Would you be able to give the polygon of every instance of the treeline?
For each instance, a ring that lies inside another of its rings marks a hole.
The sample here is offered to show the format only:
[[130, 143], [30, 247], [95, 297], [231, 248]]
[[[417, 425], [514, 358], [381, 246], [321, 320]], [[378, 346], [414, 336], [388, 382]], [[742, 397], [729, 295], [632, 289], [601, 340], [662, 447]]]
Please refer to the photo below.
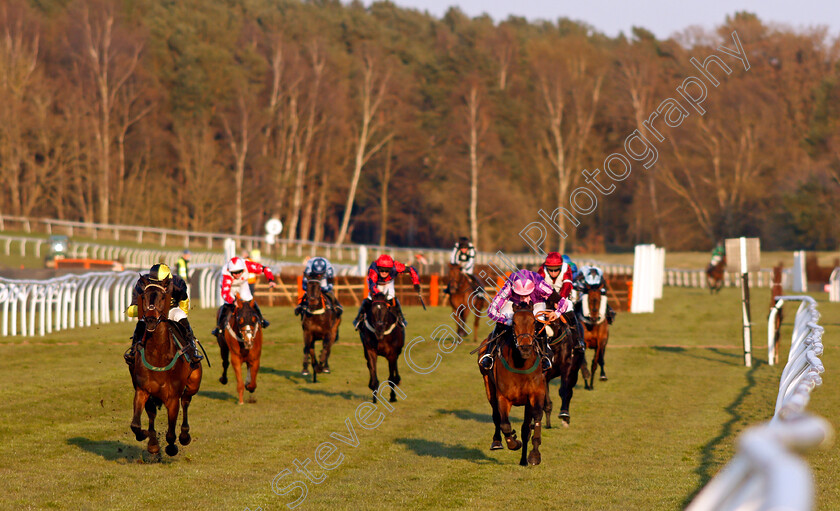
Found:
[[706, 249], [720, 236], [761, 235], [764, 248], [836, 249], [840, 232], [837, 220], [840, 190], [840, 44], [821, 29], [796, 30], [765, 23], [748, 13], [733, 14], [713, 33], [690, 27], [671, 39], [659, 40], [643, 28], [613, 39], [575, 21], [531, 22], [513, 17], [501, 23], [451, 10], [441, 19], [388, 3], [342, 5], [339, 1], [247, 0], [33, 0], [29, 2], [2, 0], [0, 7], [0, 211], [7, 214], [262, 235], [264, 222], [273, 215], [284, 220], [284, 237], [333, 242], [368, 242], [415, 246], [450, 246], [459, 235], [470, 234], [482, 250], [526, 248], [518, 233], [544, 211], [568, 206], [569, 193], [583, 182], [582, 170], [598, 168], [636, 128], [647, 134], [644, 122], [688, 75], [698, 75], [689, 58], [702, 60], [737, 32], [749, 60], [750, 71], [731, 59], [732, 74], [717, 73], [722, 85], [709, 89], [704, 115], [693, 115], [658, 145], [659, 160], [650, 170], [637, 170], [562, 240], [552, 232], [549, 246], [582, 251], [620, 250], [645, 241], [679, 250]]

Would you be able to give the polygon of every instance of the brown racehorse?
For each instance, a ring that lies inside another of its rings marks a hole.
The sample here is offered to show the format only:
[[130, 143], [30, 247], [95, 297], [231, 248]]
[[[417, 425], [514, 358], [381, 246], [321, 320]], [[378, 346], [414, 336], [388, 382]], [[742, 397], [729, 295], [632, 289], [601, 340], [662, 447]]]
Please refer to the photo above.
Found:
[[[262, 330], [260, 320], [251, 302], [245, 302], [236, 294], [234, 311], [231, 313], [223, 334], [217, 337], [221, 353], [223, 373], [220, 382], [226, 385], [227, 379], [228, 357], [233, 367], [237, 382], [237, 390], [240, 405], [244, 404], [244, 390], [246, 389], [252, 394], [255, 390], [257, 385], [256, 381], [259, 368], [262, 345]], [[243, 379], [242, 370], [242, 363], [245, 363], [249, 372], [247, 385]]]
[[389, 301], [383, 293], [377, 293], [373, 297], [365, 313], [363, 321], [359, 325], [359, 331], [368, 368], [370, 373], [369, 388], [374, 391], [373, 402], [377, 403], [377, 394], [379, 387], [379, 380], [377, 376], [377, 356], [383, 356], [388, 360], [389, 368], [390, 402], [396, 402], [396, 395], [395, 390], [401, 380], [398, 370], [397, 362], [405, 342], [405, 329], [391, 308]]
[[[320, 279], [310, 279], [307, 283], [307, 296], [306, 307], [301, 314], [301, 322], [304, 338], [302, 375], [306, 376], [310, 373], [308, 369], [310, 361], [312, 365], [312, 379], [313, 383], [317, 381], [316, 374], [320, 372], [330, 373], [328, 361], [333, 344], [338, 341], [341, 318], [337, 316], [334, 306], [328, 306], [324, 296], [321, 292]], [[315, 343], [318, 339], [322, 341], [322, 348], [319, 359], [316, 359], [315, 350]]]
[[[778, 297], [784, 294], [782, 286], [782, 278], [783, 264], [781, 261], [777, 266], [773, 268], [773, 278], [771, 292], [770, 310], [774, 309], [778, 300]], [[774, 359], [778, 365], [779, 362], [780, 331], [783, 320], [783, 307], [779, 307], [774, 323], [775, 325], [774, 348]]]
[[[584, 353], [574, 349], [578, 343], [577, 336], [582, 334], [571, 328], [570, 323], [574, 319], [561, 316], [557, 321], [547, 324], [552, 327], [553, 334], [548, 339], [548, 343], [552, 351], [552, 367], [546, 374], [546, 398], [544, 407], [546, 428], [551, 428], [550, 416], [553, 409], [548, 385], [551, 379], [560, 378], [561, 383], [558, 392], [561, 402], [561, 409], [558, 415], [564, 427], [568, 427], [570, 422], [570, 404], [574, 389], [577, 383], [579, 370], [585, 363]], [[541, 323], [545, 321], [538, 318]]]
[[[168, 421], [166, 455], [173, 456], [179, 452], [175, 443], [175, 430], [179, 412], [179, 403], [183, 410], [183, 418], [179, 440], [182, 445], [187, 445], [191, 441], [187, 410], [193, 396], [199, 391], [202, 375], [201, 365], [193, 369], [183, 355], [184, 340], [178, 340], [172, 332], [181, 326], [168, 320], [171, 301], [172, 283], [165, 287], [142, 276], [140, 282], [143, 290], [137, 301], [139, 320], [145, 323], [142, 341], [135, 354], [133, 362], [129, 367], [135, 392], [134, 401], [134, 414], [130, 427], [138, 442], [148, 438], [148, 453], [157, 454], [160, 450], [154, 425], [158, 406], [165, 405], [168, 415]], [[149, 430], [141, 430], [141, 415], [144, 407], [149, 419]]]
[[723, 286], [724, 280], [724, 274], [726, 266], [726, 257], [723, 255], [721, 259], [715, 266], [709, 265], [706, 271], [707, 282], [711, 293], [719, 292]]
[[478, 341], [478, 329], [479, 321], [481, 316], [475, 314], [475, 311], [484, 311], [488, 305], [486, 297], [475, 285], [468, 276], [461, 271], [461, 267], [457, 264], [450, 264], [449, 269], [448, 280], [450, 293], [449, 296], [449, 302], [453, 309], [459, 316], [459, 321], [456, 321], [458, 330], [458, 335], [463, 339], [466, 335], [466, 331], [462, 325], [466, 325], [467, 314], [474, 314], [474, 325], [473, 332], [475, 341]]
[[600, 381], [608, 380], [604, 368], [604, 357], [609, 337], [609, 325], [606, 320], [606, 310], [607, 300], [602, 296], [599, 287], [590, 290], [581, 297], [580, 305], [581, 309], [581, 322], [583, 326], [584, 339], [588, 348], [596, 350], [591, 366], [591, 371], [587, 368], [585, 360], [581, 363], [584, 374], [585, 389], [594, 390], [594, 383], [596, 367], [600, 364]]
[[[513, 340], [504, 335], [498, 342], [500, 347], [492, 368], [488, 370], [481, 368], [488, 400], [491, 406], [495, 428], [491, 450], [502, 449], [500, 430], [504, 435], [508, 449], [515, 450], [522, 448], [520, 465], [538, 465], [542, 459], [539, 450], [541, 442], [541, 423], [546, 393], [546, 380], [541, 368], [540, 358], [535, 339], [535, 321], [531, 303], [514, 305], [513, 330]], [[516, 434], [510, 423], [509, 414], [512, 406], [525, 406], [525, 412], [521, 431], [522, 441], [516, 440]], [[527, 442], [533, 428], [532, 449], [528, 455]], [[486, 351], [486, 346], [479, 350], [479, 359]]]

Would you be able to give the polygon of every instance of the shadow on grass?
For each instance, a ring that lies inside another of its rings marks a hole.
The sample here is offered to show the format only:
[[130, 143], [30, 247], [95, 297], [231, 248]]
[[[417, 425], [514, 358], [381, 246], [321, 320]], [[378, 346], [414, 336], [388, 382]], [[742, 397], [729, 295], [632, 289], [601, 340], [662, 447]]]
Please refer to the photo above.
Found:
[[[685, 355], [690, 357], [733, 366], [739, 366], [743, 365], [742, 356], [736, 353], [731, 353], [723, 351], [717, 348], [688, 348], [668, 346], [651, 346], [655, 351]], [[739, 360], [728, 360], [706, 356], [699, 353], [704, 351], [712, 352], [723, 357], [735, 358]]]
[[480, 464], [501, 464], [498, 460], [486, 456], [481, 450], [474, 448], [470, 448], [457, 445], [449, 445], [441, 442], [412, 438], [397, 438], [394, 442], [404, 445], [418, 455], [432, 457], [471, 461]]
[[369, 401], [372, 399], [372, 395], [368, 394], [361, 394], [351, 391], [339, 391], [341, 392], [328, 391], [309, 387], [301, 386], [296, 389], [307, 394], [327, 396], [328, 397], [339, 397], [347, 400], [364, 401]]
[[722, 444], [729, 442], [733, 432], [733, 428], [742, 418], [739, 409], [747, 395], [749, 395], [756, 383], [755, 374], [758, 369], [763, 363], [757, 360], [753, 360], [753, 365], [746, 374], [746, 383], [736, 397], [724, 410], [730, 415], [729, 420], [722, 425], [719, 434], [702, 447], [702, 457], [699, 465], [694, 471], [700, 479], [696, 488], [682, 502], [681, 508], [685, 508], [696, 496], [710, 480], [712, 476], [711, 471], [717, 467], [714, 463], [715, 453]]
[[199, 390], [198, 395], [200, 396], [218, 400], [223, 401], [233, 401], [238, 402], [238, 398], [234, 394], [225, 392], [215, 391], [209, 391]]
[[259, 371], [261, 373], [269, 374], [283, 377], [291, 381], [305, 381], [303, 382], [311, 381], [311, 376], [305, 377], [301, 375], [300, 371], [291, 371], [287, 370], [277, 369], [267, 366], [260, 366]]
[[82, 437], [75, 437], [67, 439], [67, 444], [76, 446], [85, 451], [101, 456], [108, 461], [115, 461], [119, 460], [132, 461], [142, 458], [144, 449], [138, 445], [130, 445], [122, 442], [109, 440], [97, 441], [92, 440]]
[[492, 424], [493, 420], [491, 414], [483, 414], [461, 409], [455, 410], [438, 409], [437, 412], [441, 414], [450, 415], [454, 416], [462, 420], [471, 420], [483, 423], [488, 423]]

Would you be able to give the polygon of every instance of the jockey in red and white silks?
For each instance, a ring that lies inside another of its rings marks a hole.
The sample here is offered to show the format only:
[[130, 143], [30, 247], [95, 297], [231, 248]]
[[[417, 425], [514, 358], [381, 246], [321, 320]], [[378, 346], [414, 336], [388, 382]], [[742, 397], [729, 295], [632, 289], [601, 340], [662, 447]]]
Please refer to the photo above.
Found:
[[[573, 301], [572, 295], [573, 287], [573, 272], [571, 266], [563, 260], [561, 255], [557, 252], [549, 252], [543, 265], [541, 265], [537, 272], [553, 289], [562, 298]], [[568, 312], [567, 309], [562, 312]]]
[[238, 293], [241, 300], [250, 302], [260, 318], [261, 325], [264, 329], [269, 326], [269, 322], [263, 317], [262, 313], [251, 292], [248, 282], [249, 272], [256, 275], [264, 274], [269, 281], [269, 287], [272, 288], [276, 285], [272, 271], [269, 267], [241, 257], [234, 257], [225, 264], [222, 270], [221, 295], [224, 302], [218, 313], [217, 328], [210, 333], [217, 336], [221, 335], [229, 318], [235, 307], [235, 298]]

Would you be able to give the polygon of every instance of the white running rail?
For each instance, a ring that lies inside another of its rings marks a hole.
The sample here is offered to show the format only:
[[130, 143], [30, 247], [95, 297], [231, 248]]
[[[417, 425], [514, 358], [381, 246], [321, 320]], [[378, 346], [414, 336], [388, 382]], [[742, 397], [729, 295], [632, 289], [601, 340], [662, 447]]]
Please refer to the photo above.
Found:
[[819, 358], [823, 351], [822, 337], [824, 329], [817, 324], [819, 316], [815, 299], [807, 296], [781, 296], [779, 301], [802, 301], [796, 317], [788, 362], [783, 371], [774, 416], [769, 422], [747, 429], [739, 439], [739, 449], [736, 455], [724, 469], [706, 485], [688, 507], [686, 511], [745, 511], [762, 510], [809, 511], [814, 509], [814, 484], [809, 465], [791, 452], [816, 447], [829, 442], [833, 433], [830, 423], [821, 418], [805, 413], [812, 389], [823, 383], [820, 374], [825, 370]]

